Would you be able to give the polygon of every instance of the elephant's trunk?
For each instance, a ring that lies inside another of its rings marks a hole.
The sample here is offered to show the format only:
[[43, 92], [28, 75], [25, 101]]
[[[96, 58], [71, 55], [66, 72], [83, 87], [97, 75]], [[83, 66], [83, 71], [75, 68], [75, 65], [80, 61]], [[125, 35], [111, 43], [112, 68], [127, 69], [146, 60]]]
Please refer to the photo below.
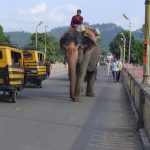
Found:
[[75, 97], [75, 93], [76, 79], [76, 64], [74, 62], [70, 61], [68, 61], [69, 71], [70, 86], [70, 99], [71, 97], [73, 101]]
[[70, 98], [72, 98], [72, 101], [75, 101], [75, 95], [76, 79], [76, 68], [78, 57], [78, 47], [74, 45], [74, 43], [70, 44], [66, 49], [66, 50], [68, 58], [69, 75], [70, 83]]

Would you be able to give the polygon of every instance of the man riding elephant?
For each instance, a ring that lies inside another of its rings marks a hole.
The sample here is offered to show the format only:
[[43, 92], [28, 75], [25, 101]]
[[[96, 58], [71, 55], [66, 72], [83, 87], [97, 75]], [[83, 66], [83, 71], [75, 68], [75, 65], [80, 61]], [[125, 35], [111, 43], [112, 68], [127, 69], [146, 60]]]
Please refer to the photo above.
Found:
[[83, 17], [81, 15], [81, 10], [79, 8], [77, 11], [77, 15], [73, 16], [71, 20], [71, 27], [73, 28], [77, 28], [77, 26], [83, 24]]
[[83, 24], [83, 17], [81, 15], [81, 11], [79, 8], [77, 11], [77, 15], [73, 16], [71, 20], [71, 24], [70, 24], [72, 29], [77, 31], [80, 32], [84, 31], [85, 29], [85, 28]]

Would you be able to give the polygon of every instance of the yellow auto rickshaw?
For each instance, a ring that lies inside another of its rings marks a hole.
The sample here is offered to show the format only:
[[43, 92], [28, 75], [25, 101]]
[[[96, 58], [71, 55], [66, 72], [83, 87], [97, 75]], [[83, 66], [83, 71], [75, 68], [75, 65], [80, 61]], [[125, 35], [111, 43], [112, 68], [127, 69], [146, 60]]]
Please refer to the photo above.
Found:
[[39, 50], [23, 50], [23, 57], [25, 72], [25, 84], [26, 86], [30, 85], [34, 85], [34, 86], [42, 88], [42, 81], [46, 79], [47, 77], [45, 61], [45, 53], [43, 51]]
[[17, 48], [6, 46], [0, 46], [0, 91], [1, 91], [0, 95], [3, 96], [9, 96], [12, 100], [12, 102], [16, 102], [17, 98], [17, 91], [19, 91], [23, 90], [24, 84], [24, 74], [23, 59], [23, 55], [22, 51], [17, 49]]

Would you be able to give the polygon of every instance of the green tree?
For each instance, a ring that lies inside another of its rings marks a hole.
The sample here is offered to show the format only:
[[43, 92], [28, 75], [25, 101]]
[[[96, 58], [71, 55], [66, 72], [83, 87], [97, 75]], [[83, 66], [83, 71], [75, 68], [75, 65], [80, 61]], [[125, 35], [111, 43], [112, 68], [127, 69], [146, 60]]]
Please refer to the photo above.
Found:
[[[120, 56], [120, 48], [123, 49], [123, 36], [122, 36], [120, 31], [114, 38], [111, 42], [109, 46], [110, 46], [110, 50], [115, 56], [119, 58]], [[133, 35], [131, 37], [131, 43], [130, 52], [131, 62], [135, 62], [137, 59], [136, 50], [135, 39]], [[124, 35], [126, 39], [125, 50], [126, 50], [125, 52], [126, 60], [128, 60], [128, 56], [129, 44], [129, 32], [125, 31], [123, 32], [122, 32]]]
[[[141, 62], [142, 58], [141, 57], [143, 56], [141, 55], [143, 50], [142, 46], [142, 42], [139, 41], [134, 38], [132, 34], [131, 39], [131, 45], [130, 50], [131, 62]], [[110, 50], [115, 56], [119, 58], [120, 56], [120, 48], [124, 49], [123, 48], [123, 41], [122, 37], [123, 38], [121, 34], [121, 32], [119, 32], [114, 38], [111, 42], [109, 46], [110, 46]], [[126, 60], [128, 60], [128, 56], [129, 42], [129, 32], [125, 31], [122, 33], [124, 34], [126, 39], [126, 43], [125, 47], [126, 51], [125, 52]]]
[[5, 36], [9, 36], [10, 40], [13, 45], [17, 45], [19, 48], [23, 48], [29, 44], [30, 42], [31, 44], [31, 33], [29, 33], [22, 31], [18, 31], [14, 32], [7, 32], [6, 31]]
[[[52, 63], [56, 61], [59, 61], [60, 57], [60, 53], [59, 55], [60, 51], [59, 44], [56, 39], [52, 36], [50, 35], [46, 35], [46, 47], [47, 51], [46, 52], [46, 56]], [[43, 49], [41, 50], [45, 51], [45, 33], [38, 33], [38, 44], [37, 42], [38, 46], [37, 44], [38, 49]], [[26, 47], [29, 49], [35, 49], [36, 42], [36, 38], [35, 33], [31, 35], [31, 43]]]
[[3, 28], [0, 24], [0, 43], [1, 45], [6, 44], [10, 44], [10, 40], [8, 36], [5, 36], [3, 30]]
[[138, 64], [142, 65], [143, 61], [143, 56], [144, 46], [143, 41], [135, 40], [135, 46], [134, 44], [135, 54], [135, 61], [139, 63]]

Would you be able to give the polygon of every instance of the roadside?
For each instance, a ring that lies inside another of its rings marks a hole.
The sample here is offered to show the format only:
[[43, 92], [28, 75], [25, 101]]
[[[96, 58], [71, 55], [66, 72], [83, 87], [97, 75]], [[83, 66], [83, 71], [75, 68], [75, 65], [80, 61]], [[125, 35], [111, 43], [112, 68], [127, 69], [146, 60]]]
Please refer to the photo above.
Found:
[[68, 66], [63, 64], [64, 63], [60, 63], [56, 62], [55, 64], [52, 64], [51, 77], [58, 76], [59, 75], [66, 74], [68, 71]]

